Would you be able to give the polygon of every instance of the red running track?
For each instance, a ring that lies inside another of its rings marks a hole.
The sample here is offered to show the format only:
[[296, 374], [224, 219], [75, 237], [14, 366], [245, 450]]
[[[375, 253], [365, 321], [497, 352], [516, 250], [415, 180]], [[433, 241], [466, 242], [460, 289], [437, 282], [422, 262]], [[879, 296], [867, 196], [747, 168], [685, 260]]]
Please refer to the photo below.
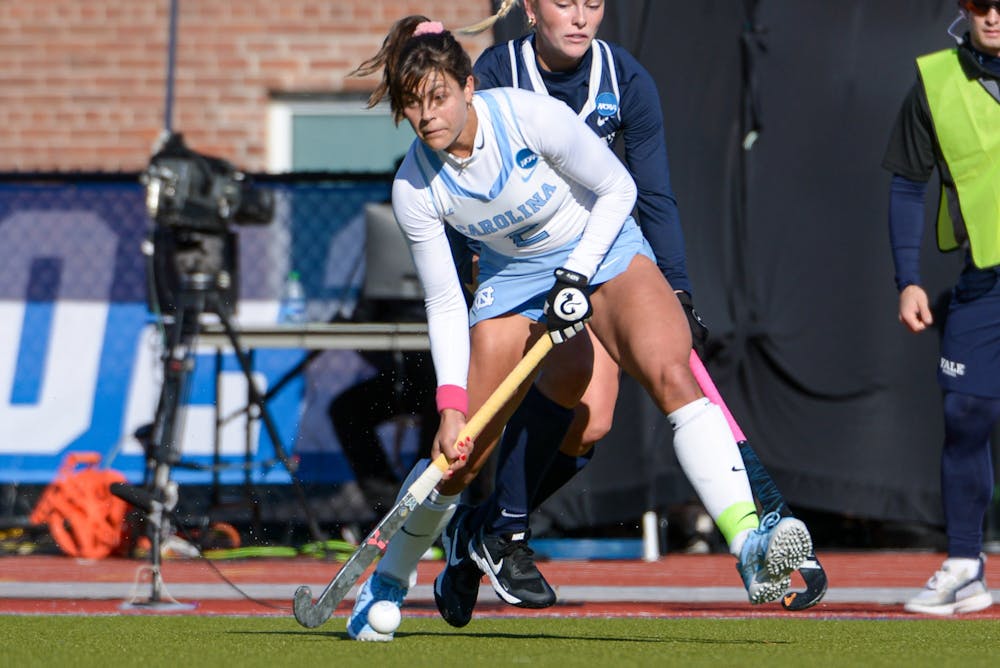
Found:
[[[511, 607], [488, 595], [480, 597], [477, 616], [552, 616], [749, 617], [792, 616], [808, 618], [912, 618], [902, 610], [901, 602], [916, 592], [940, 565], [945, 555], [921, 552], [821, 552], [820, 556], [831, 586], [826, 599], [811, 610], [790, 613], [776, 603], [753, 607], [741, 597], [742, 586], [729, 555], [668, 555], [655, 562], [629, 561], [548, 561], [539, 566], [561, 595], [560, 603], [546, 610], [532, 611]], [[287, 585], [289, 593], [299, 584], [314, 585], [314, 595], [339, 570], [339, 562], [303, 557], [288, 559], [261, 558], [208, 562], [202, 559], [171, 559], [163, 561], [162, 574], [169, 594], [171, 587], [215, 592], [204, 596], [177, 597], [188, 606], [183, 610], [122, 609], [129, 599], [120, 593], [127, 584], [137, 597], [149, 597], [148, 579], [136, 581], [147, 562], [131, 559], [80, 560], [59, 556], [0, 556], [0, 614], [151, 614], [252, 615], [290, 615], [290, 598], [245, 598], [224, 580], [238, 587]], [[435, 604], [426, 591], [414, 591], [408, 601], [406, 615], [436, 616]], [[424, 590], [444, 565], [439, 560], [420, 563], [420, 581]], [[1000, 556], [987, 562], [987, 581], [1000, 582]], [[962, 619], [1000, 619], [1000, 604]], [[636, 600], [620, 600], [627, 591], [644, 593]], [[334, 616], [347, 615], [350, 599], [338, 608]], [[670, 593], [661, 600], [654, 600], [660, 591]], [[793, 589], [802, 583], [793, 578]]]

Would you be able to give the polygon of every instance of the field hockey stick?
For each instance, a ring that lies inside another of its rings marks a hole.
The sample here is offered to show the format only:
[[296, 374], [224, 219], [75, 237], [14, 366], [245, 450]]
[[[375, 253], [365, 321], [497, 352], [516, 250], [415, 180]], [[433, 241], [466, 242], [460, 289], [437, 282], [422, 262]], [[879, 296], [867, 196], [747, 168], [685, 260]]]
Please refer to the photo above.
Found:
[[[690, 367], [703, 393], [714, 403], [720, 407], [737, 442], [753, 492], [760, 501], [765, 514], [776, 510], [783, 516], [795, 516], [772, 478], [757, 456], [726, 404], [696, 352], [692, 349], [690, 357]], [[804, 610], [818, 604], [825, 594], [828, 586], [827, 576], [813, 549], [799, 570], [806, 586], [805, 591], [789, 591], [783, 597], [781, 603], [784, 608], [791, 611]]]
[[[363, 541], [313, 604], [311, 588], [301, 585], [294, 594], [293, 608], [296, 621], [308, 628], [314, 628], [324, 623], [366, 570], [385, 550], [392, 537], [403, 525], [409, 514], [422, 503], [443, 477], [449, 466], [448, 460], [441, 453], [410, 486], [399, 500], [379, 522]], [[554, 345], [550, 335], [544, 335], [539, 339], [478, 410], [469, 420], [458, 436], [457, 443], [469, 438], [475, 440], [491, 420], [503, 409], [519, 388], [534, 372]]]

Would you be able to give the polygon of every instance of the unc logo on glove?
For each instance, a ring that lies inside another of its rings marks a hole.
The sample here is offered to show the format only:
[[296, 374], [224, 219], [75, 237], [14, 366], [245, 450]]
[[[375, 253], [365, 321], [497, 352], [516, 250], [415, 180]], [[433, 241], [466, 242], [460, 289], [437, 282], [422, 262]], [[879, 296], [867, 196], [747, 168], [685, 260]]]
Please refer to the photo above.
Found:
[[593, 314], [587, 291], [588, 279], [576, 272], [563, 268], [555, 269], [556, 282], [547, 295], [543, 311], [547, 318], [547, 328], [554, 343], [562, 343], [583, 330], [585, 321]]
[[574, 321], [583, 318], [586, 314], [587, 309], [589, 305], [583, 293], [577, 288], [564, 288], [559, 291], [554, 299], [555, 309], [561, 318], [568, 321]]

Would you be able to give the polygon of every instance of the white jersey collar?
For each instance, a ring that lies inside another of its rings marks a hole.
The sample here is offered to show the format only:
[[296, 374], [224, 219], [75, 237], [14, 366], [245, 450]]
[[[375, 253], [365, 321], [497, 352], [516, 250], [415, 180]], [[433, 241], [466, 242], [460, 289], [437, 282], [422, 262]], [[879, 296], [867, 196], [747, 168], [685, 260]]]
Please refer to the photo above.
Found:
[[[591, 46], [591, 65], [587, 101], [578, 113], [578, 117], [585, 120], [596, 108], [596, 98], [600, 90], [600, 86], [603, 69], [603, 59], [601, 55], [598, 40], [594, 39]], [[526, 70], [534, 92], [548, 95], [548, 91], [545, 85], [538, 67], [535, 53], [533, 47], [534, 36], [532, 35], [522, 43], [521, 51]], [[513, 87], [519, 87], [517, 78], [516, 65], [513, 69]]]
[[460, 158], [444, 150], [435, 151], [444, 162], [458, 170], [464, 169], [472, 164], [485, 146], [485, 124], [483, 118], [483, 111], [477, 103], [477, 98], [473, 97], [473, 108], [475, 109], [477, 120], [477, 130], [471, 155], [467, 158]]

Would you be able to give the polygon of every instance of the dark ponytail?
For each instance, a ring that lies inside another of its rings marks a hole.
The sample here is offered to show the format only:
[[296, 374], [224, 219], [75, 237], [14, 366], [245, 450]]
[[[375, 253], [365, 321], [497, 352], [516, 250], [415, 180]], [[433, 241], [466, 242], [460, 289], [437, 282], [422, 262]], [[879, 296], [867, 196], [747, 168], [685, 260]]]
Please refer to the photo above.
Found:
[[407, 98], [415, 94], [420, 83], [432, 72], [449, 74], [462, 86], [472, 74], [472, 60], [450, 31], [428, 32], [413, 36], [419, 25], [430, 21], [426, 16], [414, 15], [399, 20], [391, 28], [377, 54], [364, 62], [348, 76], [367, 76], [382, 69], [382, 80], [369, 97], [368, 108], [373, 107], [388, 95], [393, 116], [397, 124], [402, 118]]

